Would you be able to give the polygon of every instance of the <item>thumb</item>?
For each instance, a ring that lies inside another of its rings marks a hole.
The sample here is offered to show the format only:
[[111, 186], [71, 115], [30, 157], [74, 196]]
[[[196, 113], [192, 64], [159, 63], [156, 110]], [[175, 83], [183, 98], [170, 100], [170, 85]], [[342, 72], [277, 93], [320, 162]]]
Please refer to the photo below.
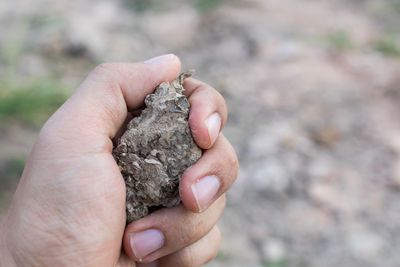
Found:
[[133, 110], [140, 107], [143, 103], [145, 96], [153, 92], [156, 86], [165, 81], [169, 81], [175, 78], [178, 74], [180, 70], [180, 61], [178, 57], [172, 54], [169, 54], [150, 59], [144, 62], [136, 63], [108, 63], [102, 64], [95, 68], [67, 101], [49, 120], [46, 124], [42, 132], [46, 132], [57, 133], [58, 138], [65, 140], [81, 140], [85, 137], [98, 136], [100, 135], [112, 139], [125, 120], [128, 110]]

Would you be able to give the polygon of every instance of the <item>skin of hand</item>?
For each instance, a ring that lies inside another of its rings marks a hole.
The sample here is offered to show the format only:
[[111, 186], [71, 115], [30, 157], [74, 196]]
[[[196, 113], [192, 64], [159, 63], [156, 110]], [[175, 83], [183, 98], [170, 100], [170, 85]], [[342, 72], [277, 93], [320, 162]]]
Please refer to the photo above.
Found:
[[234, 150], [220, 131], [226, 122], [227, 112], [224, 100], [218, 92], [206, 84], [191, 78], [186, 80], [184, 85], [191, 107], [189, 121], [194, 139], [204, 152], [200, 160], [183, 174], [180, 186], [180, 192], [183, 204], [173, 208], [163, 209], [125, 226], [125, 185], [118, 167], [112, 156], [113, 140], [129, 114], [142, 107], [146, 95], [152, 92], [159, 83], [174, 79], [180, 71], [180, 61], [175, 55], [169, 54], [138, 63], [108, 63], [100, 65], [92, 72], [73, 94], [45, 124], [28, 159], [19, 184], [10, 206], [0, 227], [0, 266], [200, 266], [215, 257], [219, 247], [220, 233], [216, 225], [225, 205], [225, 192], [238, 176], [238, 162]]

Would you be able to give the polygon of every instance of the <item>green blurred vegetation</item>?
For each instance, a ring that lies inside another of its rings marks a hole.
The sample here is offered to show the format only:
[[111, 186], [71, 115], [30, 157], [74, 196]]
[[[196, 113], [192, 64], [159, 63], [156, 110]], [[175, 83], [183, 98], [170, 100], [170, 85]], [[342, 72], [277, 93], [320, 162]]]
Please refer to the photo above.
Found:
[[344, 30], [338, 30], [331, 33], [327, 35], [327, 40], [330, 46], [331, 46], [335, 49], [341, 51], [345, 51], [353, 49], [354, 47], [353, 43], [349, 34]]
[[10, 159], [6, 162], [4, 167], [1, 169], [0, 174], [0, 187], [3, 188], [8, 184], [11, 179], [12, 181], [15, 177], [19, 177], [21, 175], [24, 168], [26, 159], [25, 158], [25, 157], [20, 156], [22, 157], [14, 157]]
[[391, 10], [400, 15], [400, 1], [398, 0], [389, 0], [388, 6]]
[[209, 12], [211, 11], [223, 3], [226, 0], [191, 0], [192, 3], [196, 9], [202, 12]]
[[0, 81], [0, 120], [16, 120], [32, 126], [39, 126], [66, 100], [70, 93], [69, 89], [57, 79], [53, 78], [33, 78], [22, 82], [10, 81]]
[[188, 3], [201, 12], [209, 12], [220, 5], [227, 0], [194, 0], [184, 1], [180, 0], [168, 1], [146, 0], [126, 0], [127, 4], [134, 10], [138, 12], [144, 12], [148, 10], [163, 10], [171, 8], [181, 4], [183, 5]]
[[279, 260], [266, 260], [263, 262], [263, 266], [268, 267], [285, 267], [289, 265], [287, 265], [287, 261], [286, 259], [283, 259]]
[[227, 252], [220, 249], [218, 252], [217, 256], [216, 257], [217, 260], [222, 261], [226, 261], [230, 259], [231, 257], [231, 255]]
[[14, 24], [11, 37], [4, 40], [2, 48], [0, 51], [0, 59], [4, 71], [0, 79], [0, 122], [11, 120], [15, 120], [33, 126], [39, 126], [65, 101], [69, 94], [70, 90], [57, 77], [35, 77], [23, 78], [16, 74], [18, 69], [17, 65], [21, 56], [27, 51], [32, 49], [26, 41], [30, 27], [59, 24], [60, 20], [50, 16], [35, 16]]
[[9, 77], [13, 75], [15, 68], [16, 63], [21, 54], [24, 52], [24, 36], [27, 31], [27, 26], [21, 22], [20, 24], [14, 27], [13, 34], [8, 38], [4, 42], [0, 51], [0, 59], [6, 71], [6, 76]]
[[[367, 45], [366, 49], [372, 49], [377, 51], [383, 55], [387, 57], [396, 58], [400, 58], [400, 42], [397, 34], [393, 32], [387, 32], [382, 35], [377, 41]], [[352, 38], [350, 34], [344, 30], [338, 30], [328, 34], [325, 38], [325, 41], [329, 47], [338, 51], [343, 52], [363, 49], [363, 47], [357, 47], [353, 42]]]
[[24, 168], [26, 159], [25, 158], [25, 157], [20, 156], [22, 157], [13, 157], [9, 159], [5, 162], [3, 167], [0, 170], [0, 189], [1, 187], [0, 194], [3, 190], [7, 190], [11, 183], [16, 183], [21, 175]]
[[399, 44], [395, 34], [392, 33], [388, 33], [383, 36], [375, 45], [375, 49], [384, 55], [390, 57], [400, 57], [400, 44]]
[[24, 168], [25, 162], [25, 157], [17, 157], [13, 156], [5, 162], [1, 164], [0, 173], [0, 214], [6, 210], [8, 206], [9, 200], [11, 197], [11, 192], [13, 192], [21, 175]]
[[143, 12], [150, 9], [154, 8], [156, 1], [152, 0], [127, 0], [128, 5], [133, 9], [138, 12]]

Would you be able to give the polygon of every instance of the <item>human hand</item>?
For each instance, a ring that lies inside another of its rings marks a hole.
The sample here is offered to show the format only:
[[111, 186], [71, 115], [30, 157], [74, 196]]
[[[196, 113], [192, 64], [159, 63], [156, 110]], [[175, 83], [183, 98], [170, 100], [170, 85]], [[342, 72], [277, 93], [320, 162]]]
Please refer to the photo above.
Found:
[[201, 159], [184, 173], [179, 187], [183, 204], [173, 208], [159, 210], [148, 216], [132, 223], [125, 228], [125, 185], [118, 167], [112, 156], [113, 139], [129, 114], [142, 106], [145, 96], [153, 91], [156, 86], [166, 80], [171, 80], [177, 76], [180, 70], [180, 61], [175, 55], [167, 55], [141, 63], [107, 63], [96, 68], [67, 101], [47, 122], [40, 133], [26, 165], [13, 200], [0, 229], [0, 266], [141, 266], [137, 261], [157, 263], [157, 266], [199, 266], [215, 257], [219, 246], [220, 234], [216, 224], [225, 205], [224, 193], [235, 180], [238, 170], [238, 163], [234, 151], [223, 135], [219, 133], [226, 121], [227, 113], [224, 100], [214, 89], [194, 79], [187, 79], [184, 84], [191, 107], [189, 122], [196, 143], [205, 150]]

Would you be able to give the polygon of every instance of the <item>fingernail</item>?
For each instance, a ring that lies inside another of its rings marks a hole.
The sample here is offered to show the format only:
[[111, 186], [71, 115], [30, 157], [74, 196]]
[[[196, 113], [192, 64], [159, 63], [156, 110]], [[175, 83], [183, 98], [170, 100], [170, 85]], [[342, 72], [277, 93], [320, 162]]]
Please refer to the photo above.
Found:
[[209, 137], [211, 141], [211, 144], [213, 144], [216, 140], [220, 131], [221, 125], [221, 119], [218, 113], [214, 113], [207, 119], [205, 123], [208, 129]]
[[176, 55], [172, 54], [166, 54], [164, 55], [163, 55], [152, 58], [145, 61], [143, 62], [146, 64], [151, 64], [158, 63], [169, 60]]
[[133, 252], [138, 259], [141, 260], [148, 255], [157, 250], [161, 248], [164, 244], [164, 238], [163, 234], [159, 231], [155, 229], [149, 229], [143, 231], [132, 234], [130, 238], [130, 242]]
[[214, 175], [210, 175], [202, 178], [194, 184], [191, 186], [193, 194], [195, 198], [199, 211], [200, 212], [202, 212], [210, 203], [211, 202], [218, 191], [220, 186], [220, 182], [218, 178]]

